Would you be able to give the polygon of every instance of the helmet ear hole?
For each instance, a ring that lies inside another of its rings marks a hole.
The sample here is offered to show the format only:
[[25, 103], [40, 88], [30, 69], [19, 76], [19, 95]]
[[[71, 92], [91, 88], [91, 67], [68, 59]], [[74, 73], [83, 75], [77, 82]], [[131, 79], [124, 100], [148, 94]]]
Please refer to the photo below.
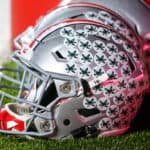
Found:
[[57, 92], [54, 81], [53, 83], [49, 85], [49, 86], [45, 91], [42, 98], [41, 103], [42, 106], [46, 106], [55, 99], [57, 98], [55, 97], [58, 97]]

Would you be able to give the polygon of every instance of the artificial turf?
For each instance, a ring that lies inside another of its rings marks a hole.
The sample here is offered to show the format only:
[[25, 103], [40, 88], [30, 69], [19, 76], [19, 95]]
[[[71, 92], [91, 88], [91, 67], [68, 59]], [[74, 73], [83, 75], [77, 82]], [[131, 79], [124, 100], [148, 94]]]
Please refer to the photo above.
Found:
[[73, 139], [57, 140], [59, 141], [54, 140], [44, 139], [40, 139], [28, 140], [24, 138], [18, 137], [16, 137], [12, 135], [0, 135], [0, 149], [3, 150], [3, 149], [6, 150], [150, 150], [150, 132], [148, 131], [139, 131], [141, 132], [127, 133], [127, 134], [115, 137], [95, 138], [87, 138]]

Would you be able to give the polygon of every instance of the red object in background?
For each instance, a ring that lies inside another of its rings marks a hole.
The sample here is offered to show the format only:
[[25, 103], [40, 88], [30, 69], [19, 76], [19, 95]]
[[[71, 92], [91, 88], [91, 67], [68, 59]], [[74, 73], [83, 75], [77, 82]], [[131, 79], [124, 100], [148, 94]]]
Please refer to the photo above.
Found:
[[144, 0], [146, 3], [150, 5], [150, 0]]
[[11, 44], [12, 48], [14, 47], [13, 44], [13, 39], [26, 29], [29, 25], [35, 25], [36, 20], [41, 16], [44, 15], [50, 10], [54, 9], [58, 5], [61, 0], [11, 0], [11, 37], [12, 41]]

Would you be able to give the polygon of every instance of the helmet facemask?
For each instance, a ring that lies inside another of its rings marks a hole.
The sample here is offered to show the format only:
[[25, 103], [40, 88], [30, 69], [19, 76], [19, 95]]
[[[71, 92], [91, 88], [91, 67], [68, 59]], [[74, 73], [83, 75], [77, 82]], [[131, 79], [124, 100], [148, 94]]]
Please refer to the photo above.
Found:
[[[4, 124], [1, 128], [4, 132], [14, 134], [18, 133], [19, 134], [43, 136], [50, 135], [53, 131], [55, 127], [54, 120], [52, 116], [54, 104], [55, 105], [61, 100], [77, 95], [77, 87], [79, 86], [77, 80], [73, 77], [48, 72], [42, 71], [42, 69], [38, 67], [33, 64], [29, 63], [25, 59], [21, 58], [17, 52], [13, 57], [13, 59], [16, 63], [18, 65], [17, 68], [9, 70], [8, 68], [1, 69], [1, 89], [0, 93], [1, 97], [1, 110], [6, 103], [6, 108], [10, 115], [15, 116], [25, 122], [22, 128], [17, 127], [17, 123], [11, 125], [7, 128]], [[40, 133], [36, 134], [38, 129], [42, 132], [42, 125], [41, 125], [43, 121], [48, 123], [53, 124], [53, 127], [49, 126], [49, 129], [45, 130], [44, 128], [45, 126], [43, 123], [43, 130], [46, 133]], [[35, 126], [33, 122], [37, 117], [42, 118], [41, 124], [36, 122], [37, 128]], [[7, 73], [10, 74], [10, 71], [15, 77], [13, 78], [8, 76]], [[10, 89], [10, 92], [8, 93], [5, 92], [6, 89]], [[10, 85], [3, 85], [8, 83]], [[27, 119], [21, 119], [25, 117]]]

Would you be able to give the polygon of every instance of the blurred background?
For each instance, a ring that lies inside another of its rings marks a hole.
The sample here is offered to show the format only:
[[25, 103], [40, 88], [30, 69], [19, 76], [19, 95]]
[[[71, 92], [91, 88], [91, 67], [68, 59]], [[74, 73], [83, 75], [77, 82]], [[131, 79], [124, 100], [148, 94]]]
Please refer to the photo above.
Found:
[[0, 65], [1, 65], [3, 61], [8, 59], [10, 51], [10, 41], [11, 37], [10, 28], [10, 0], [1, 0], [0, 9]]
[[53, 9], [59, 4], [60, 0], [46, 0], [42, 1], [42, 0], [37, 1], [29, 0], [1, 0], [0, 11], [0, 64], [1, 66], [2, 62], [7, 61], [9, 58], [10, 54], [14, 48], [13, 42], [14, 38], [24, 31], [27, 27], [31, 25], [35, 25], [36, 20], [41, 16], [45, 15], [47, 12]]

